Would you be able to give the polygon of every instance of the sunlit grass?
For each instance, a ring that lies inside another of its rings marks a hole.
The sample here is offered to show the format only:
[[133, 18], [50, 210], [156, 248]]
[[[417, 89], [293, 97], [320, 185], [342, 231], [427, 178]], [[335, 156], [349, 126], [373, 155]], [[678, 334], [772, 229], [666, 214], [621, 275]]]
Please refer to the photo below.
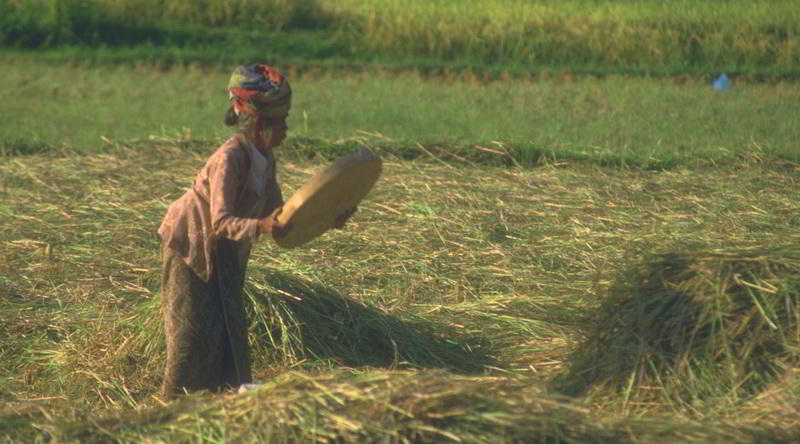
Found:
[[[230, 67], [50, 64], [10, 55], [0, 78], [0, 376], [0, 440], [157, 442], [196, 441], [261, 442], [267, 441], [512, 442], [536, 437], [547, 442], [790, 442], [800, 432], [797, 371], [797, 250], [799, 243], [797, 84], [751, 83], [736, 79], [732, 91], [714, 92], [703, 78], [527, 76], [514, 82], [465, 71], [442, 72], [435, 77], [377, 69], [312, 71], [286, 66], [295, 94], [288, 141], [278, 151], [280, 180], [287, 196], [336, 153], [364, 143], [384, 156], [384, 175], [344, 231], [329, 233], [302, 249], [284, 250], [260, 242], [253, 251], [246, 288], [255, 376], [265, 386], [248, 394], [194, 395], [166, 406], [156, 399], [164, 358], [159, 302], [158, 225], [169, 203], [187, 187], [209, 153], [231, 132], [221, 124]], [[667, 298], [680, 290], [705, 306], [676, 306]], [[660, 280], [675, 258], [688, 259], [675, 278]], [[661, 339], [667, 335], [682, 347], [679, 360]]]
[[[0, 164], [0, 269], [2, 356], [0, 363], [1, 431], [21, 443], [49, 433], [58, 440], [83, 439], [151, 440], [279, 437], [361, 437], [409, 439], [447, 432], [466, 441], [523, 434], [580, 440], [587, 435], [649, 443], [660, 438], [750, 442], [789, 436], [797, 427], [784, 417], [798, 394], [794, 381], [764, 374], [769, 398], [724, 398], [742, 408], [738, 417], [714, 403], [682, 405], [656, 395], [637, 408], [637, 419], [625, 415], [632, 404], [614, 393], [562, 399], [550, 385], [556, 376], [565, 374], [571, 354], [584, 331], [586, 310], [602, 302], [611, 285], [653, 252], [727, 251], [730, 258], [758, 247], [769, 260], [783, 261], [778, 246], [797, 245], [798, 204], [793, 191], [797, 173], [792, 166], [749, 160], [725, 167], [653, 172], [575, 164], [550, 164], [535, 168], [500, 168], [436, 161], [403, 161], [385, 152], [383, 177], [344, 232], [329, 233], [303, 249], [283, 250], [260, 242], [254, 250], [247, 283], [256, 379], [267, 384], [262, 391], [240, 397], [199, 395], [166, 407], [154, 400], [164, 360], [158, 303], [158, 224], [168, 203], [182, 192], [205, 157], [194, 143], [166, 141], [116, 144], [102, 154], [6, 156]], [[288, 195], [326, 161], [296, 157], [291, 149], [280, 153], [279, 177]], [[758, 270], [740, 278], [768, 289], [775, 283]]]
[[[432, 66], [442, 68], [451, 63], [482, 70], [561, 71], [649, 74], [738, 72], [750, 75], [796, 76], [800, 47], [797, 43], [798, 26], [794, 1], [623, 1], [609, 2], [585, 0], [549, 1], [495, 0], [491, 1], [353, 0], [267, 0], [209, 1], [101, 0], [87, 3], [80, 0], [0, 2], [10, 12], [0, 24], [0, 44], [25, 48], [61, 48], [63, 58], [93, 57], [110, 64], [144, 57], [164, 61], [214, 63], [214, 59], [245, 60], [272, 51], [308, 64], [344, 63], [348, 61], [419, 68]], [[132, 46], [138, 48], [133, 53], [103, 50]], [[78, 55], [62, 48], [66, 45], [84, 47]], [[311, 41], [302, 36], [310, 29], [318, 33]]]
[[[798, 159], [800, 128], [794, 124], [800, 117], [796, 104], [800, 97], [800, 90], [794, 82], [771, 84], [735, 82], [732, 91], [716, 92], [702, 79], [671, 80], [614, 76], [599, 78], [542, 77], [519, 81], [493, 80], [460, 72], [433, 78], [413, 74], [337, 71], [321, 75], [286, 68], [294, 93], [288, 145], [321, 145], [348, 138], [368, 138], [373, 145], [418, 150], [418, 146], [482, 146], [490, 149], [499, 143], [528, 158], [576, 159], [609, 163], [662, 167], [730, 162], [741, 157]], [[26, 152], [70, 147], [85, 152], [100, 152], [109, 147], [107, 140], [178, 138], [212, 144], [224, 139], [230, 130], [222, 124], [222, 115], [227, 106], [225, 87], [230, 69], [190, 67], [161, 70], [152, 67], [49, 65], [18, 57], [10, 59], [0, 84], [0, 131], [7, 135], [0, 144], [5, 152]]]

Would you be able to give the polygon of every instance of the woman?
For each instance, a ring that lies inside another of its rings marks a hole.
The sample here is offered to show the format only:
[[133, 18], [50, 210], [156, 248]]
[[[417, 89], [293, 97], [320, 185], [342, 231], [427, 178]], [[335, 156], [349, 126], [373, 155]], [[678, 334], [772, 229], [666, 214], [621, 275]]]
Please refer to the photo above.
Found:
[[[260, 236], [267, 235], [277, 238], [291, 230], [276, 219], [284, 202], [276, 178], [273, 150], [286, 137], [286, 123], [291, 101], [291, 90], [285, 77], [275, 68], [265, 65], [250, 65], [236, 68], [228, 85], [231, 106], [225, 116], [225, 124], [238, 129], [208, 160], [184, 195], [172, 203], [159, 230], [162, 241], [162, 299], [167, 347], [166, 366], [161, 394], [167, 399], [184, 392], [205, 389], [217, 391], [251, 382], [251, 376], [246, 318], [242, 293], [245, 271], [252, 243]], [[348, 211], [336, 223], [340, 229], [352, 211]]]

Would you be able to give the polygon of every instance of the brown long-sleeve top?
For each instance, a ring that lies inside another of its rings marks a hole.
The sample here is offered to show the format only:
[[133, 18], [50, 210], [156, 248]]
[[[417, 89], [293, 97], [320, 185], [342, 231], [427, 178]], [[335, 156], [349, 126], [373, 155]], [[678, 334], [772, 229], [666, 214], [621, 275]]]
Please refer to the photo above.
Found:
[[159, 229], [159, 234], [166, 245], [176, 251], [201, 279], [207, 282], [212, 275], [216, 240], [222, 237], [244, 242], [249, 254], [249, 245], [259, 236], [258, 221], [283, 204], [280, 188], [276, 180], [274, 158], [271, 152], [263, 153], [247, 142], [243, 136], [237, 135], [227, 140], [209, 159], [197, 175], [191, 187], [179, 198], [171, 204]]

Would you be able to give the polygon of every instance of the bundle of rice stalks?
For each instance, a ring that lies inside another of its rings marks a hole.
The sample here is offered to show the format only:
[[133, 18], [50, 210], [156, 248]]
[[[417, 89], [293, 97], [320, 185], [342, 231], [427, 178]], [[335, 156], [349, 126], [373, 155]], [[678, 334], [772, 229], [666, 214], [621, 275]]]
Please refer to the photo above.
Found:
[[687, 442], [726, 443], [792, 442], [787, 435], [762, 428], [738, 427], [670, 418], [640, 419], [593, 413], [566, 400], [546, 394], [541, 386], [528, 378], [469, 377], [440, 370], [402, 371], [373, 370], [365, 373], [339, 370], [312, 375], [302, 372], [286, 372], [247, 392], [223, 395], [194, 394], [169, 405], [126, 412], [104, 417], [38, 418], [35, 429], [45, 432], [55, 442], [160, 442], [303, 443], [381, 442], [388, 443], [554, 443], [683, 443]]
[[492, 361], [470, 346], [468, 337], [443, 337], [441, 325], [436, 330], [421, 319], [406, 313], [401, 318], [346, 298], [329, 289], [283, 273], [273, 271], [268, 273], [262, 284], [251, 283], [246, 290], [250, 298], [254, 355], [268, 366], [291, 367], [306, 361], [315, 361], [340, 366], [408, 367], [419, 368], [445, 368], [452, 371], [470, 373], [479, 372]]
[[572, 393], [600, 387], [612, 389], [612, 393], [622, 394], [622, 406], [644, 408], [670, 405], [674, 408], [697, 407], [713, 400], [732, 403], [757, 393], [800, 361], [800, 252], [796, 247], [777, 250], [729, 253], [695, 253], [658, 255], [630, 269], [612, 286], [608, 297], [586, 321], [583, 341], [571, 357], [570, 373], [561, 380]]
[[441, 370], [421, 371], [386, 371], [374, 370], [366, 373], [339, 371], [312, 376], [298, 372], [287, 372], [252, 391], [224, 396], [194, 395], [165, 407], [100, 419], [40, 424], [60, 442], [78, 440], [82, 442], [198, 442], [222, 441], [229, 442], [385, 442], [389, 443], [440, 442], [624, 442], [619, 433], [591, 416], [587, 411], [541, 393], [541, 388], [521, 379], [458, 376]]
[[788, 442], [796, 442], [800, 436], [800, 368], [796, 367], [786, 372], [783, 376], [770, 384], [763, 390], [747, 402], [737, 408], [726, 411], [722, 416], [724, 420], [741, 425], [742, 423], [757, 424], [757, 427], [768, 429], [774, 433], [779, 432], [791, 437]]

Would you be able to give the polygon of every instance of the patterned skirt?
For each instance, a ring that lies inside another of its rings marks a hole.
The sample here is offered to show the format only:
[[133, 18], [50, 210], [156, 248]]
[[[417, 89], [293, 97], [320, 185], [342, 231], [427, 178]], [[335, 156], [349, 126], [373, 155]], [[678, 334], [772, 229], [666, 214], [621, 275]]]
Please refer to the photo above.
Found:
[[202, 281], [176, 252], [162, 243], [161, 249], [162, 267], [161, 293], [167, 348], [166, 366], [161, 390], [162, 396], [168, 399], [185, 392], [205, 389], [216, 392], [251, 382], [251, 375], [247, 329], [247, 322], [242, 292], [247, 260], [249, 256], [250, 244], [223, 239], [217, 241], [214, 271], [208, 282]]

